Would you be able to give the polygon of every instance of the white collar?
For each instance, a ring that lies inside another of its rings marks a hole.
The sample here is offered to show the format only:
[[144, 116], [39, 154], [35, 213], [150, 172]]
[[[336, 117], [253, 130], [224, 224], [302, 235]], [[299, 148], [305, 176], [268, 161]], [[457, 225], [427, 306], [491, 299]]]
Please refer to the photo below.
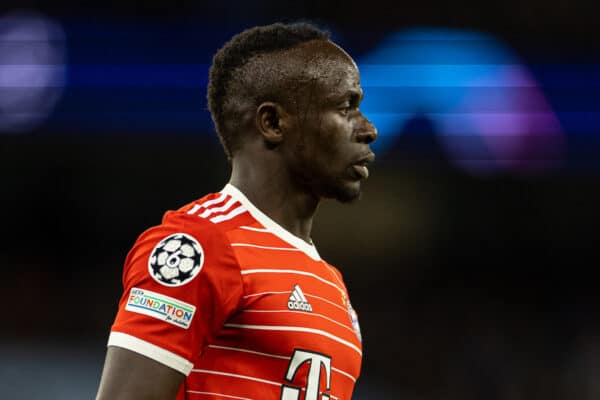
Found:
[[256, 220], [278, 237], [305, 253], [315, 261], [320, 261], [321, 259], [314, 244], [310, 244], [285, 229], [278, 224], [252, 204], [244, 194], [232, 184], [228, 183], [221, 192], [232, 196], [235, 200], [240, 202]]

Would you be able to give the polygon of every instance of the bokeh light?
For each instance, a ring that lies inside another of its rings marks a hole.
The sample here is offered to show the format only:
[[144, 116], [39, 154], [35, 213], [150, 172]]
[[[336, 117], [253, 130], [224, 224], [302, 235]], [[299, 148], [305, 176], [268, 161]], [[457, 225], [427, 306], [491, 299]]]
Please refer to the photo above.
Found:
[[65, 83], [65, 36], [60, 24], [47, 17], [31, 12], [17, 12], [0, 16], [0, 133], [25, 133], [31, 131], [48, 117], [61, 97]]
[[442, 144], [450, 159], [459, 166], [471, 172], [478, 173], [508, 170], [519, 171], [544, 170], [560, 162], [563, 139], [559, 122], [534, 77], [509, 48], [491, 35], [473, 31], [422, 28], [404, 31], [388, 36], [379, 46], [359, 60], [363, 86], [367, 95], [362, 105], [363, 110], [379, 129], [381, 137], [376, 144], [378, 150], [385, 152], [390, 150], [410, 118], [419, 115], [429, 118], [437, 128]]

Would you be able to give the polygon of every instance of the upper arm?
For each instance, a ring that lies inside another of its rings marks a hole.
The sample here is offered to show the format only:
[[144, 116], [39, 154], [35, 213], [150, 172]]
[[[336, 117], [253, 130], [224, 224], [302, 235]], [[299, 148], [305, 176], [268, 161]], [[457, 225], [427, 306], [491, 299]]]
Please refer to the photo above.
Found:
[[[109, 347], [97, 399], [174, 399], [185, 375], [189, 374], [207, 342], [217, 335], [224, 322], [239, 304], [243, 289], [239, 265], [227, 240], [210, 225], [198, 225], [192, 231], [180, 223], [155, 227], [142, 234], [127, 257], [123, 276], [124, 291], [108, 341]], [[168, 259], [175, 268], [186, 260], [191, 260], [192, 271], [186, 263], [177, 276], [181, 280], [170, 282], [171, 271], [159, 276]]]
[[175, 399], [178, 391], [183, 381], [185, 376], [181, 373], [156, 361], [124, 348], [109, 346], [108, 349], [101, 380], [96, 400], [127, 400], [131, 399], [142, 400], [159, 400]]

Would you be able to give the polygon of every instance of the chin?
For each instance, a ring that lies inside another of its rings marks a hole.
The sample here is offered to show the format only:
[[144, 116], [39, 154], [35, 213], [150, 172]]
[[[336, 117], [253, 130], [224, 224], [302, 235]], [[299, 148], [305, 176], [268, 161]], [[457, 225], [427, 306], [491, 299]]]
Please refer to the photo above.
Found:
[[362, 191], [360, 182], [352, 182], [352, 184], [341, 185], [334, 187], [330, 197], [342, 203], [351, 203], [360, 199]]
[[335, 199], [341, 203], [343, 203], [347, 204], [352, 203], [360, 199], [361, 195], [361, 192], [357, 192], [359, 193], [354, 193], [350, 195], [346, 194], [342, 196], [337, 196]]

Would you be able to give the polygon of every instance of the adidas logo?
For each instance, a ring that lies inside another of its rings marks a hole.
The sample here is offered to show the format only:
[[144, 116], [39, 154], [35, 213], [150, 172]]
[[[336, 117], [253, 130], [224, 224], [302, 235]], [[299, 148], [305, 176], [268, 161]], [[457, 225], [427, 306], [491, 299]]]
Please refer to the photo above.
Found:
[[312, 312], [312, 307], [306, 298], [304, 294], [298, 284], [295, 284], [293, 289], [288, 300], [288, 309], [293, 310], [298, 310]]

